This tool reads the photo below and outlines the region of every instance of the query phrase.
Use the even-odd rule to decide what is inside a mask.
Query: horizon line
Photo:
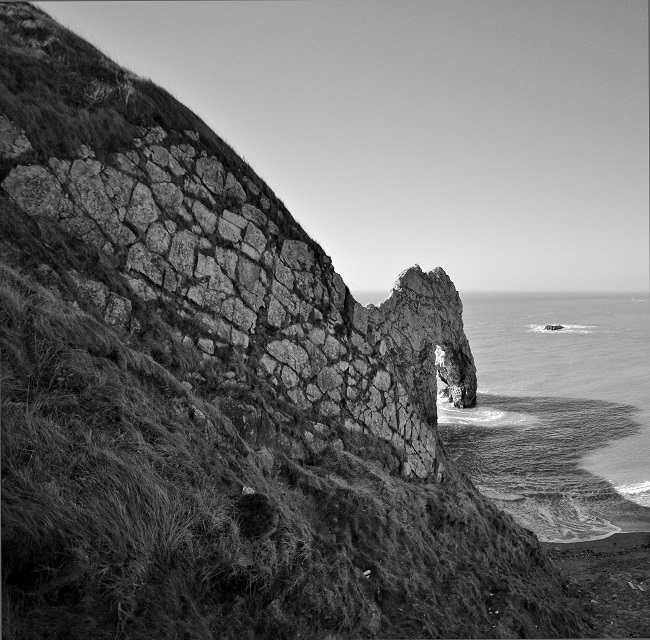
[[[457,289],[458,292],[469,293],[550,293],[556,294],[559,293],[565,294],[576,293],[610,293],[625,294],[642,293],[650,295],[650,290],[636,289],[614,290],[616,289],[571,289],[564,290],[554,289],[546,289],[542,290],[532,289]],[[353,288],[347,287],[353,293],[364,293],[364,294],[389,292],[394,288],[370,289]]]

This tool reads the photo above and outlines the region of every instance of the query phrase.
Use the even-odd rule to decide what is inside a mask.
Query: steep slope
[[[567,608],[559,582],[533,536],[496,511],[450,466],[436,430],[436,374],[448,384],[450,399],[459,407],[473,404],[476,392],[476,372],[462,324],[462,305],[452,282],[440,268],[426,275],[416,266],[401,275],[390,298],[377,308],[358,305],[322,249],[304,232],[264,182],[214,132],[162,90],[131,75],[29,4],[1,5],[0,105],[3,411],[3,610],[7,637],[300,637],[304,635],[530,636],[575,635],[585,627]]]

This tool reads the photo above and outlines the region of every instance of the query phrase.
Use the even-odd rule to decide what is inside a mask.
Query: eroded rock
[[[0,113],[0,158],[12,160],[18,158],[32,149],[32,145],[26,136],[24,131],[18,127],[10,120]]]
[[[31,216],[55,219],[57,214],[58,205],[62,195],[61,186],[47,169],[38,165],[19,166],[11,170],[7,178],[3,181],[2,186],[16,203],[20,207]]]

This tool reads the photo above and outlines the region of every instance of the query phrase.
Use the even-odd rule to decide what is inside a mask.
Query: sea
[[[533,531],[544,542],[570,542],[600,539],[618,532],[650,531],[650,305],[648,292],[631,293],[461,292],[464,326],[477,367],[478,391],[476,407],[458,410],[440,395],[438,403],[439,430],[449,457],[469,475],[479,490],[524,527]],[[365,291],[352,294],[363,304],[379,304],[389,294]],[[547,324],[563,325],[559,331],[544,330]]]

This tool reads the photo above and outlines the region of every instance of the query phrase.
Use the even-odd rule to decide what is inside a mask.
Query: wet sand
[[[603,638],[650,638],[650,532],[634,533],[618,533],[600,540],[570,543],[541,543],[548,555],[564,577],[569,597],[576,599],[576,608],[583,609],[591,620],[593,627],[590,637]]]

